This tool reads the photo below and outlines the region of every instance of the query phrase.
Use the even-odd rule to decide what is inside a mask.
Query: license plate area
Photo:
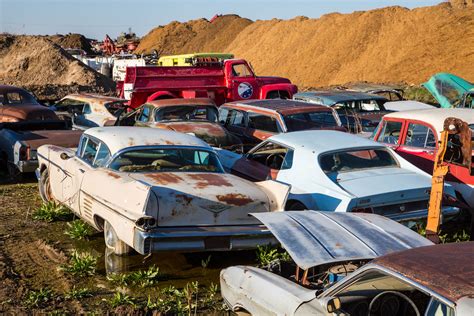
[[[204,241],[205,249],[207,250],[220,249],[230,249],[230,237],[206,237]]]

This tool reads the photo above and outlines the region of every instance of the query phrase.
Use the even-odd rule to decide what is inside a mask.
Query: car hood
[[[40,146],[46,144],[51,145],[55,145],[68,148],[73,148],[78,146],[79,140],[83,132],[82,130],[41,130],[39,131],[28,131],[20,133],[19,140],[20,140],[32,149],[36,149]]]
[[[252,215],[259,219],[273,234],[287,251],[298,266],[303,269],[307,269],[324,264],[352,260],[372,259],[389,253],[434,244],[407,227],[385,217],[373,214],[336,212],[300,211],[287,211],[275,213],[257,213]]]
[[[447,73],[438,73],[431,77],[426,83],[422,84],[433,96],[437,100],[441,107],[448,108],[455,107],[458,102],[462,99],[464,93],[474,88],[473,84],[455,75]]]

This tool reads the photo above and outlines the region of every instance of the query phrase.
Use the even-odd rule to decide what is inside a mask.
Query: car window
[[[408,127],[404,145],[408,146],[422,148],[436,148],[436,140],[433,132],[430,128],[425,125],[413,123],[409,123]]]
[[[95,158],[93,164],[94,167],[101,167],[105,166],[106,163],[110,157],[110,152],[108,148],[105,144],[101,142]]]
[[[276,118],[275,118],[271,116],[259,114],[257,113],[249,112],[248,117],[249,115],[249,120],[248,127],[253,129],[276,133],[282,132],[282,129],[280,128]]]
[[[453,316],[455,315],[454,310],[450,307],[441,302],[434,298],[432,298],[431,302],[425,315],[428,316]]]
[[[398,144],[399,139],[401,130],[402,128],[402,122],[394,121],[384,121],[382,129],[377,141],[390,144]]]
[[[92,165],[94,161],[96,154],[98,150],[98,142],[90,138],[88,138],[87,142],[83,150],[81,158],[85,161]]]
[[[217,120],[217,109],[213,106],[168,106],[156,110],[155,117],[156,122],[164,121],[177,120],[203,120],[207,121],[216,122]]]
[[[218,116],[219,123],[223,125],[227,124],[227,122],[229,115],[229,110],[230,109],[221,107],[220,109],[219,107],[219,114],[218,112],[219,118]]]
[[[144,106],[146,107],[143,107],[140,114],[139,119],[140,122],[147,122],[149,121],[150,109],[151,108]]]
[[[232,66],[232,72],[233,76],[238,77],[251,77],[252,75],[252,73],[248,67],[244,64],[236,64]]]
[[[245,127],[245,122],[244,115],[241,111],[235,110],[230,110],[230,116],[229,125],[241,127]]]
[[[321,155],[319,159],[320,167],[326,174],[348,172],[364,169],[375,169],[389,167],[398,167],[398,163],[390,152],[384,148],[375,148],[377,149],[348,150],[326,153]]]
[[[381,110],[377,101],[375,100],[363,100],[361,101],[360,102],[360,111],[379,111]]]
[[[83,114],[91,114],[92,112],[90,104],[86,103],[85,102],[83,109]]]
[[[464,107],[467,108],[474,108],[474,95],[472,92],[471,94],[467,94],[465,98]]]
[[[284,119],[288,132],[296,131],[307,130],[315,128],[328,127],[333,127],[338,126],[338,122],[336,120],[332,111],[317,111],[315,112],[309,112],[293,114],[284,116]]]
[[[8,90],[2,97],[0,101],[0,103],[5,105],[9,104],[9,105],[30,104],[39,104],[33,96],[28,93],[24,91],[12,91],[8,92]]]
[[[255,161],[265,165],[272,169],[278,170],[282,170],[291,169],[293,162],[294,150],[269,141],[268,141],[251,153],[247,155],[247,159]]]

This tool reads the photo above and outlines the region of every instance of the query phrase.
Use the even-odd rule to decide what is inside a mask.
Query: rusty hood
[[[9,122],[25,120],[59,120],[55,112],[42,105],[27,104],[23,105],[18,105],[12,106],[6,105],[2,106],[3,110],[2,114],[0,116],[0,122]]]
[[[287,251],[299,267],[306,269],[324,264],[352,260],[372,259],[392,252],[430,245],[431,242],[407,227],[385,217],[374,214],[335,212],[303,211],[288,211],[284,212],[251,214],[262,222],[273,234]]]
[[[55,145],[68,148],[73,148],[78,146],[79,140],[83,132],[78,130],[41,130],[39,131],[30,131],[20,132],[19,140],[21,141],[32,149],[37,149],[39,146],[47,144],[50,145]]]
[[[138,181],[147,183],[152,189],[158,200],[158,216],[157,221],[159,226],[184,226],[195,225],[202,226],[259,224],[258,220],[250,216],[249,213],[269,212],[269,199],[266,193],[256,185],[248,181],[229,174],[197,172],[193,173],[177,172],[156,172],[154,173],[129,173],[130,177]]]

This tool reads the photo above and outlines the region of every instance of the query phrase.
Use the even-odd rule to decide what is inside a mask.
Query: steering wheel
[[[271,168],[271,165],[278,163],[278,167],[282,165],[284,160],[284,156],[280,153],[273,153],[268,156],[267,157],[265,161],[265,165]],[[277,168],[273,168],[271,169],[275,169]],[[279,161],[277,160],[278,158],[279,160]]]
[[[415,312],[416,316],[420,316],[420,311],[412,300],[406,295],[396,291],[383,291],[375,296],[372,300],[369,305],[368,314],[369,316],[382,315],[398,315],[400,312],[400,305],[397,299],[396,306],[394,306],[393,303],[388,300],[391,299],[386,297],[384,301],[378,302],[385,296],[390,295],[399,298],[401,298],[408,302]],[[405,313],[399,315],[404,315],[407,311],[405,309]]]

